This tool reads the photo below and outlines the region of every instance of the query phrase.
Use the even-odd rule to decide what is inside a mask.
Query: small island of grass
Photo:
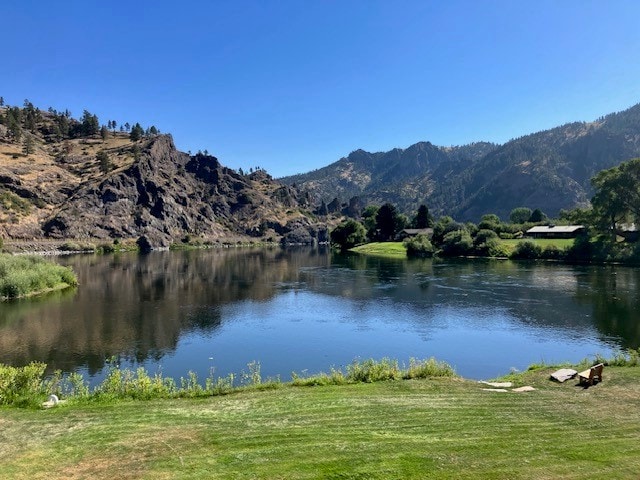
[[[33,256],[15,256],[8,254],[0,254],[0,296],[2,300],[31,296],[75,286],[78,284],[77,277],[71,269],[54,263],[41,257]]]

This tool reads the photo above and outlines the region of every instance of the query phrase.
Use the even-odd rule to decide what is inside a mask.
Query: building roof
[[[408,235],[428,234],[427,235],[433,234],[433,228],[415,229],[407,228],[402,231]]]
[[[574,233],[577,231],[586,228],[582,225],[545,225],[541,226],[535,226],[526,231],[526,233]]]

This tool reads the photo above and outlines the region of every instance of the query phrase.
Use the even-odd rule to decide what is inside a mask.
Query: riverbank
[[[4,479],[51,478],[374,478],[636,478],[640,464],[640,367],[606,367],[602,383],[584,389],[573,380],[560,384],[548,380],[552,368],[546,367],[507,376],[514,386],[531,385],[537,390],[524,393],[486,391],[478,382],[454,378],[436,378],[318,387],[282,386],[268,390],[250,389],[228,395],[204,398],[67,404],[46,410],[0,409],[0,461]]]

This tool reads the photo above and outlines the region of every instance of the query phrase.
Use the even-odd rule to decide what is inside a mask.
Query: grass
[[[0,254],[0,298],[7,299],[29,296],[77,285],[77,278],[70,268],[61,266],[37,256],[15,256],[7,254]]]
[[[368,255],[388,257],[393,258],[406,258],[406,250],[402,242],[374,242],[355,247],[349,251],[351,251]]]
[[[227,395],[195,399],[70,403],[47,410],[0,409],[0,477],[9,479],[68,478],[271,478],[303,479],[320,478],[360,479],[365,478],[496,478],[525,479],[636,478],[640,468],[640,367],[605,367],[603,382],[587,389],[577,386],[573,380],[560,385],[547,379],[553,368],[544,366],[508,376],[517,385],[533,385],[538,391],[519,394],[487,392],[478,382],[449,377],[309,387],[286,385],[271,390],[248,389]]]
[[[373,242],[356,247],[350,250],[351,251],[363,254],[375,256],[381,256],[391,258],[407,258],[406,251],[403,242]],[[499,239],[498,241],[507,247],[510,252],[514,250],[516,245],[520,242],[525,241],[530,241],[538,245],[543,249],[547,246],[554,245],[561,250],[572,245],[575,239],[530,239]]]
[[[560,249],[564,249],[569,247],[573,245],[575,239],[540,239],[527,238],[523,239],[499,239],[499,242],[504,245],[508,246],[511,252],[519,242],[526,241],[530,241],[538,245],[543,249],[550,245],[554,245]]]

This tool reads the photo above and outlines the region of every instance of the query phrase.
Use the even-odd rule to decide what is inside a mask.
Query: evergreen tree
[[[106,151],[102,150],[101,150],[97,153],[96,158],[99,163],[99,167],[101,172],[104,173],[108,173],[111,169],[111,162],[109,156]]]
[[[6,121],[7,127],[14,141],[18,142],[21,140],[22,132],[22,114],[20,108],[16,107],[9,107],[6,114]]]
[[[144,129],[142,127],[139,123],[136,123],[131,129],[130,136],[130,140],[135,142],[139,140],[143,137],[144,133]]]
[[[388,241],[393,239],[395,235],[402,227],[402,223],[395,206],[389,203],[385,203],[378,211],[376,217],[377,238],[382,241]]]
[[[100,130],[101,137],[103,141],[103,142],[107,140],[108,136],[108,130],[107,126],[103,125]]]
[[[29,155],[35,152],[35,143],[31,135],[25,135],[25,139],[23,145],[23,150],[24,154],[28,156]]]
[[[100,129],[99,121],[97,116],[84,109],[83,114],[81,121],[81,126],[80,130],[83,136],[90,136],[98,134]]]
[[[531,214],[531,215],[528,220],[530,222],[536,223],[545,221],[547,219],[547,215],[538,208],[536,208]]]
[[[61,114],[56,117],[56,123],[58,127],[60,136],[63,138],[67,138],[69,135],[70,130],[69,119],[66,115],[62,114]]]
[[[131,127],[129,123],[127,121],[124,125],[125,130],[128,132],[129,132]]]
[[[4,103],[4,99],[1,95],[0,98],[0,107],[4,106],[5,102]]]
[[[422,203],[418,209],[416,216],[412,220],[411,225],[412,223],[413,228],[419,229],[423,229],[428,228],[432,226],[433,222],[432,218],[430,216],[428,208]]]

